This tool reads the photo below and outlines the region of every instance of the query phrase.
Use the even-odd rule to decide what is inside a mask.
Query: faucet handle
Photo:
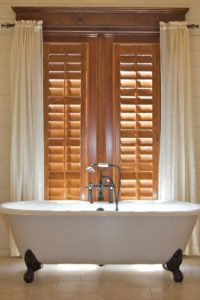
[[[90,190],[92,190],[94,187],[95,186],[91,183],[87,183],[89,184],[85,187],[88,188]]]

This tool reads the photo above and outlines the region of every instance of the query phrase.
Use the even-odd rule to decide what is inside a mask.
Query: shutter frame
[[[158,175],[158,162],[159,144],[158,140],[160,120],[160,114],[159,70],[158,56],[159,44],[138,44],[134,43],[130,44],[120,43],[116,43],[113,47],[114,82],[115,82],[114,89],[113,104],[116,110],[113,110],[114,128],[115,160],[121,166],[122,170],[121,199],[157,199]],[[149,75],[152,71],[152,76]]]
[[[87,160],[87,134],[86,117],[87,97],[86,93],[87,79],[86,70],[88,67],[87,55],[88,49],[87,43],[67,43],[60,45],[50,43],[44,45],[44,66],[45,108],[45,198],[51,200],[60,200],[81,199],[83,196],[83,185],[85,188],[85,180],[82,180],[82,168],[85,168]],[[82,145],[83,141],[82,136],[84,136],[84,148]]]

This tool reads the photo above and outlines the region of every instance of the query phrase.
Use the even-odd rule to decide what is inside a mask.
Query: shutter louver
[[[159,107],[157,102],[158,98],[158,88],[156,88],[157,81],[154,74],[158,74],[157,67],[157,45],[134,45],[116,44],[114,47],[114,63],[115,79],[114,100],[117,116],[115,116],[116,144],[116,158],[121,166],[122,170],[121,199],[151,199],[155,198],[155,194],[157,179],[157,158],[158,144],[157,140],[158,122],[158,111]]]
[[[46,193],[49,200],[74,199],[80,199],[82,149],[81,145],[82,127],[84,126],[82,112],[86,101],[85,97],[86,89],[86,79],[87,49],[86,44],[68,44],[60,45],[48,44],[45,48],[45,71],[47,74],[45,84],[45,93],[46,97],[45,102],[46,126],[46,183],[47,188]]]

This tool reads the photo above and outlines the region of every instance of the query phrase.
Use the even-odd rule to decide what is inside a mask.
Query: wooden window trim
[[[168,22],[171,21],[184,21],[189,8],[141,8],[91,7],[12,7],[16,15],[16,20],[43,20],[43,32],[44,42],[56,42],[67,41],[70,35],[72,39],[77,37],[88,38],[94,37],[102,33],[102,39],[100,39],[101,51],[95,54],[101,63],[101,56],[105,59],[104,63],[109,62],[112,54],[105,47],[103,35],[107,41],[107,45],[118,40],[125,41],[127,36],[132,37],[134,36],[135,42],[159,42],[159,25],[160,21]],[[90,97],[92,107],[88,110],[94,110],[99,112],[97,116],[97,122],[91,121],[94,126],[89,126],[88,132],[88,136],[92,136],[96,139],[92,149],[88,154],[92,162],[97,161],[110,161],[113,155],[112,150],[114,143],[111,138],[114,132],[112,120],[113,120],[112,110],[113,106],[112,99],[112,91],[107,88],[98,94],[99,102],[97,103]],[[104,64],[99,63],[98,72],[103,87],[106,87],[106,83],[112,76],[112,64],[105,77],[104,71],[101,66]],[[98,130],[102,116],[104,117],[105,121],[110,130],[107,130],[105,124],[101,129],[101,136],[97,138],[95,134]],[[92,90],[90,87],[90,95],[94,94],[95,86]],[[90,50],[94,48],[95,41],[91,43]],[[95,81],[96,88],[99,89],[98,82]],[[107,104],[105,99],[109,99],[109,104]],[[108,106],[105,111],[105,104]],[[103,147],[106,143],[107,147]]]
[[[26,7],[14,6],[12,8],[16,14],[16,20],[28,20],[32,19],[39,20],[43,20],[43,26],[44,34],[52,34],[54,33],[61,34],[67,31],[83,33],[94,31],[110,31],[119,32],[126,31],[134,32],[140,34],[142,32],[146,33],[159,34],[159,22],[162,21],[166,22],[171,21],[181,21],[185,20],[185,14],[188,12],[189,8],[180,7],[180,8],[175,7],[155,8],[138,8],[126,7],[128,8],[120,7],[119,8],[113,7]]]

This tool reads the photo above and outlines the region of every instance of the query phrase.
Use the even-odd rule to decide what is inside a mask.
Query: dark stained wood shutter
[[[82,199],[86,183],[81,171],[81,169],[86,167],[87,147],[86,116],[87,94],[87,69],[88,65],[87,54],[87,44],[83,43],[66,43],[57,45],[52,43],[44,44],[44,72],[45,76],[44,80],[45,94],[45,163],[46,195],[46,199]]]
[[[122,167],[121,199],[156,199],[158,176],[158,145],[159,123],[159,76],[158,53],[158,44],[116,44],[113,46],[114,86],[113,104],[114,108],[114,136],[115,154],[116,162]]]

